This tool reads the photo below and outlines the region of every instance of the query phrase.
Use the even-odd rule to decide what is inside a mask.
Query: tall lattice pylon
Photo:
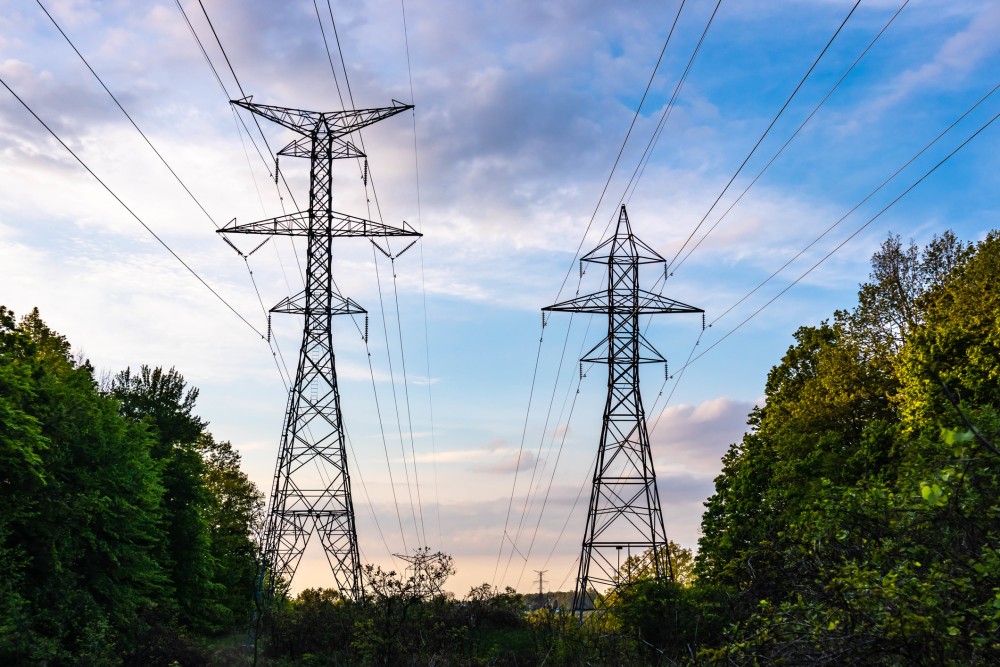
[[[639,317],[643,314],[678,313],[698,313],[702,310],[639,288],[639,265],[666,262],[659,254],[632,234],[626,210],[622,205],[614,235],[583,257],[580,261],[607,265],[607,286],[604,290],[546,307],[543,311],[598,313],[608,315],[608,336],[587,353],[581,361],[607,364],[609,368],[606,403],[572,610],[582,616],[584,610],[594,607],[596,593],[629,583],[628,573],[622,573],[622,566],[633,556],[649,555],[652,570],[657,578],[673,578],[639,384],[639,363],[667,363],[639,331]]]
[[[337,237],[420,237],[405,221],[400,228],[335,212],[332,208],[331,168],[333,158],[365,157],[348,139],[354,131],[414,107],[393,101],[392,107],[334,112],[316,112],[255,104],[249,98],[231,102],[302,135],[280,151],[277,155],[310,158],[310,192],[308,210],[257,222],[238,224],[234,220],[219,231],[225,233],[299,236],[307,238],[307,260],[304,292],[284,299],[270,312],[304,315],[304,328],[294,383],[290,389],[260,557],[261,571],[258,594],[270,596],[278,585],[290,584],[313,531],[317,532],[332,571],[336,587],[345,597],[358,598],[362,589],[356,529],[332,339],[332,316],[366,313],[356,302],[335,292],[332,275],[332,240]]]

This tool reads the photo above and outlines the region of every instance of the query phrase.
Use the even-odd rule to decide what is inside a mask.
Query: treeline
[[[113,665],[204,664],[209,658],[200,639],[248,624],[256,579],[253,533],[262,511],[262,495],[240,469],[240,457],[228,442],[217,442],[193,411],[198,393],[173,369],[127,369],[100,383],[88,361],[72,355],[69,341],[46,326],[36,309],[18,322],[10,310],[0,306],[0,648],[0,665]]]
[[[967,245],[948,232],[921,249],[890,236],[873,258],[871,278],[859,291],[857,306],[795,332],[795,342],[767,377],[765,403],[750,414],[748,435],[729,449],[705,512],[697,556],[671,544],[676,582],[655,581],[641,556],[624,563],[622,577],[633,583],[603,597],[582,622],[554,604],[540,610],[534,597],[480,585],[461,598],[441,593],[453,563],[445,554],[414,554],[421,566],[399,573],[366,566],[364,599],[350,601],[327,589],[275,601],[257,618],[255,647],[207,650],[204,637],[250,623],[254,578],[254,534],[262,497],[239,469],[239,457],[228,444],[215,442],[193,410],[197,393],[174,371],[143,368],[99,383],[89,363],[71,356],[68,342],[45,326],[34,311],[17,324],[9,311],[0,308],[0,664],[112,664],[403,665],[957,665],[1000,663],[1000,233]]]

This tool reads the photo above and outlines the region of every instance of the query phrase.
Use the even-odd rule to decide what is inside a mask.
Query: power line
[[[814,116],[822,106],[833,94],[855,68],[861,60],[865,56],[907,5],[910,0],[905,0],[899,8],[853,62],[850,66],[780,148],[769,160],[742,192],[712,226],[685,255],[680,262],[672,267],[675,270],[680,267],[705,239],[714,230],[750,189],[754,185]],[[850,212],[828,229],[777,271],[714,320],[708,326],[710,327],[722,317],[736,307],[750,296],[817,242],[850,214]],[[738,170],[701,221],[700,226],[708,216],[745,165],[771,128],[788,105],[795,93],[794,91],[782,109],[772,122]],[[668,404],[674,393],[681,378],[696,348],[700,343],[703,334],[699,334],[678,377],[665,403]],[[836,32],[824,49],[817,58],[796,89],[798,90],[815,67],[819,60],[837,35]],[[665,379],[652,409],[655,411],[664,387],[665,387],[668,379]],[[864,203],[869,198],[876,193],[873,192],[854,208],[851,212]],[[850,16],[850,12],[838,29],[838,34]],[[666,273],[657,283],[662,287],[665,282]],[[674,258],[675,261],[683,250],[683,245]],[[654,430],[659,422],[659,415],[651,430]],[[688,239],[692,237],[697,230],[697,226]],[[857,8],[856,4],[851,13]]]
[[[688,258],[714,230],[755,184],[798,135],[805,126],[839,87],[907,5],[910,0],[905,0],[880,31],[869,43],[851,65],[796,129],[788,139],[771,158],[727,209],[673,268],[673,270],[679,269]]]
[[[661,136],[666,122],[675,106],[675,102],[684,85],[703,44],[707,34],[721,5],[722,0],[718,1],[706,25],[670,98],[661,115],[659,122],[651,135],[646,147],[618,203],[618,208],[623,203],[629,203],[632,195],[628,194],[630,187],[634,193],[656,146]],[[614,219],[613,214],[604,230],[605,235]]]
[[[539,364],[544,337],[544,329],[545,325],[543,320],[541,335],[539,339],[529,392],[528,403],[522,429],[521,440],[515,464],[514,479],[505,519],[504,528],[502,534],[493,576],[491,581],[495,584],[503,551],[503,540],[509,538],[507,531],[513,506],[513,501],[516,490],[517,479],[521,465],[524,446],[537,378]]]
[[[754,185],[801,131],[855,68],[861,60],[865,56],[907,5],[910,0],[905,0],[902,4],[860,54],[803,121],[781,147],[769,160],[742,192],[712,226],[674,267],[675,270],[680,267],[705,239],[721,222],[750,189]],[[845,219],[855,210],[862,205],[908,165],[920,155],[919,153],[885,181],[881,185],[830,227],[776,271],[716,318],[707,326],[710,327],[721,319],[777,275]],[[692,347],[687,360],[671,390],[666,402],[668,404],[676,389],[687,363],[691,361],[692,356],[701,339],[702,334],[700,334]],[[665,387],[668,379],[665,379],[652,409],[655,411],[664,387]],[[654,430],[659,422],[659,415],[651,430]],[[930,147],[929,144],[924,150]],[[659,285],[661,281],[657,281]]]
[[[397,277],[394,261],[392,258],[391,263],[393,282],[393,292],[395,304],[397,328],[400,351],[401,368],[403,376],[403,383],[405,402],[408,424],[409,437],[411,448],[411,457],[414,469],[414,482],[416,487],[421,533],[423,541],[423,546],[427,544],[421,494],[415,450],[415,442],[413,430],[412,413],[409,395],[402,329],[401,316],[398,296]]]
[[[418,532],[418,523],[413,498],[409,475],[409,467],[406,461],[406,455],[402,432],[402,424],[399,409],[398,395],[394,379],[395,375],[392,362],[392,356],[388,349],[389,335],[381,284],[380,273],[378,266],[378,259],[375,251],[376,246],[372,243],[373,262],[375,266],[376,280],[379,295],[381,319],[383,324],[383,333],[385,337],[390,380],[392,387],[392,394],[395,410],[406,481],[414,527],[419,543],[420,537],[420,532]]]
[[[555,301],[558,301],[573,269],[577,258],[584,243],[615,172],[625,148],[637,121],[643,105],[651,87],[677,24],[682,10],[686,4],[686,0],[682,0],[679,7],[646,87],[634,114],[631,123],[609,173],[594,210],[586,227],[583,235],[557,294]]]
[[[80,51],[40,0],[35,0],[39,6],[69,45],[111,98],[119,109],[178,183],[215,227],[219,229],[218,223],[194,194],[144,132]],[[237,249],[237,251],[245,261],[249,276],[265,317],[267,319],[267,312],[258,289],[246,255]],[[267,342],[277,365],[277,358],[274,351],[277,346],[276,341],[273,345],[268,335]],[[283,375],[281,366],[277,367],[284,383],[287,372],[286,366]],[[277,348],[280,356],[280,348]]]
[[[418,248],[420,259],[421,291],[422,295],[426,370],[427,376],[427,387],[432,457],[432,468],[434,480],[435,501],[439,543],[443,543],[443,538],[441,524],[439,490],[436,461],[436,443],[434,421],[428,321],[426,299],[426,287],[423,251],[423,243]],[[420,167],[416,115],[414,108],[411,112],[413,126],[414,148],[414,168],[416,192],[417,218],[417,230],[423,233],[422,220],[422,209],[420,181]],[[403,23],[404,39],[407,61],[407,68],[410,91],[410,101],[415,107],[416,102],[414,92],[409,42],[405,6],[405,0],[400,0]]]
[[[781,155],[791,142],[801,131],[805,126],[814,116],[822,106],[833,94],[855,68],[861,60],[871,49],[878,40],[908,4],[910,0],[905,0],[897,11],[893,14],[882,28],[853,62],[850,66],[831,88],[827,93],[813,109],[781,147],[769,160],[742,192],[732,203],[717,221],[713,225],[698,241],[687,253],[674,268],[675,270],[680,267],[705,239],[721,222],[751,188],[761,177],[779,156]],[[851,212],[862,205],[866,200],[872,196],[883,186],[890,181],[892,177],[889,178],[877,189],[871,193],[846,215],[836,223],[830,227],[812,242],[797,254],[790,260],[747,294],[736,303],[731,306],[721,315],[715,318],[708,326],[710,327],[754,293],[761,287],[768,282],[822,238],[830,231],[846,218]],[[692,347],[691,352],[688,356],[688,362],[695,349],[699,345],[702,335],[700,334]],[[655,411],[659,396],[662,396],[662,391],[666,384],[668,379],[665,379],[657,399],[654,403],[653,410]],[[666,274],[656,283],[660,285],[660,289],[662,292],[662,287],[665,282]],[[668,397],[667,404],[677,387],[676,381]],[[710,208],[703,221],[710,214],[712,209]],[[898,174],[903,168],[896,172]],[[680,254],[680,250],[675,258]],[[657,424],[660,418],[657,418]],[[679,383],[680,377],[677,378]],[[656,423],[653,427],[655,430]],[[745,159],[744,165],[747,163]],[[733,182],[731,178],[730,184]],[[758,140],[758,145],[761,143]],[[842,23],[841,28],[844,27]],[[764,139],[762,135],[761,140]],[[719,202],[717,198],[716,203]],[[712,205],[714,209],[715,204]],[[684,375],[682,371],[681,376]],[[724,194],[725,190],[721,193]],[[917,156],[913,158],[915,160]],[[749,159],[749,154],[747,159]]]
[[[990,97],[1000,88],[1000,84],[998,84],[927,144],[911,158],[888,177],[857,204],[814,239],[778,269],[752,289],[745,295],[715,318],[709,325],[710,327],[724,317],[769,282],[823,238],[881,190],[922,155],[933,146],[946,134]]]
[[[405,368],[405,352],[403,345],[402,323],[399,315],[398,300],[398,292],[394,292],[396,296],[397,323],[400,345],[400,359],[403,370],[403,379],[411,443],[411,450],[414,473],[414,483],[417,488],[418,506],[420,518],[418,541],[421,534],[426,544],[426,531],[423,519],[423,512],[419,482],[419,476],[413,440],[412,415],[409,402],[407,379]],[[403,446],[402,435],[402,425],[399,413],[395,376],[392,370],[392,354],[388,344],[388,335],[386,325],[384,299],[379,279],[379,292],[380,304],[387,344],[386,350],[390,371],[390,381],[392,385],[393,400],[396,405],[397,423],[399,427],[401,448]],[[350,103],[354,108],[354,99],[341,43],[330,1],[326,1],[331,22]],[[374,175],[369,165],[366,171],[367,177],[365,184],[367,201],[367,188],[370,183],[379,221],[383,220],[380,204],[375,186]],[[408,471],[404,448],[403,459],[412,511],[412,492],[410,488]],[[358,139],[362,152],[366,151],[362,131],[357,131]],[[383,250],[393,264],[393,285],[396,290],[394,260],[391,254]],[[373,257],[375,257],[376,275],[378,276],[378,261],[373,248]],[[331,61],[328,44],[324,38],[327,49],[328,57]],[[414,516],[414,529],[418,528],[415,514]],[[340,95],[339,83],[337,83],[338,95]],[[341,103],[343,106],[343,99],[341,95]]]
[[[37,3],[55,27],[101,85],[136,130],[142,137],[175,179],[218,230],[219,226],[214,219],[191,191],[141,129],[86,59],[40,0],[36,0]]]
[[[841,31],[860,4],[861,0],[857,0],[847,15],[838,27],[834,34],[828,41],[807,71],[768,126],[719,195],[668,264],[668,270],[672,267],[677,258],[687,245],[738,176],[784,112],[788,107],[796,95]]]
[[[540,527],[541,521],[544,516],[547,505],[564,448],[569,430],[569,425],[573,416],[577,400],[580,394],[580,387],[583,377],[577,382],[577,390],[573,393],[573,397],[566,423],[567,425],[561,436],[558,450],[551,471],[548,483],[535,526],[526,553],[526,557],[519,575],[517,584],[519,584],[524,575],[527,564],[527,558],[530,558]]]
[[[116,194],[38,115],[1,77],[0,82],[17,100],[63,147],[132,217],[189,272],[236,316],[260,337],[264,338],[263,334],[255,327],[193,269]]]
[[[408,549],[393,477],[391,461],[388,450],[384,427],[381,416],[381,411],[371,354],[367,338],[365,338],[367,356],[376,410],[383,446],[394,506],[400,531],[400,535],[403,546],[404,553],[408,553]],[[346,108],[340,86],[325,29],[320,12],[317,0],[313,0],[315,14],[317,19],[338,97],[342,108]],[[331,14],[332,20],[332,7],[329,7]],[[382,311],[384,319],[384,303]]]
[[[219,225],[143,131],[83,55],[40,0],[36,0],[40,7],[66,41],[111,98],[154,153],[217,230]],[[272,340],[270,333],[270,319],[252,270],[249,264],[249,258],[263,243],[247,255],[226,239],[225,239],[244,261],[252,285],[264,317],[268,322],[268,333],[266,341],[283,384],[287,390],[289,381],[287,365],[276,339]]]
[[[242,99],[247,97],[228,55],[202,1],[203,0],[197,0],[207,23],[226,62],[235,83],[240,92]],[[221,79],[218,74],[207,55],[199,37],[188,19],[185,11],[179,0],[174,0],[177,4],[202,50],[216,74],[216,76],[221,85]],[[274,153],[269,144],[263,131],[258,118],[255,115],[251,115],[267,150],[273,161],[274,157]],[[292,200],[294,206],[298,208],[294,195],[283,174],[276,169],[275,178],[280,178]],[[279,199],[282,203],[282,208],[284,211],[283,199],[280,194],[279,189]],[[269,163],[261,156],[270,172]],[[229,98],[228,92],[226,92],[227,98]],[[224,85],[223,89],[225,93]]]
[[[565,355],[569,340],[571,323],[567,327],[558,368],[545,420],[543,424],[537,452],[532,470],[531,477],[528,481],[524,504],[521,509],[520,518],[512,542],[516,543],[520,538],[526,516],[529,511],[535,478],[539,471],[539,464],[542,459],[542,449],[544,445],[559,382],[559,378],[561,374],[565,359]],[[501,582],[505,579],[513,556],[513,551],[511,551],[503,572],[500,577]],[[516,490],[516,476],[514,486]]]
[[[180,0],[175,0],[175,4],[182,16],[190,32],[205,60],[212,72],[228,104],[233,98],[229,93],[207,51],[200,37],[195,29]],[[241,124],[244,131],[251,142],[269,174],[269,179],[272,178],[270,167],[274,160],[274,156],[264,136],[259,124],[254,116],[255,122],[271,158],[270,161],[265,157],[242,117],[234,111],[234,116],[237,122],[237,130]],[[303,270],[297,254],[293,249],[293,253],[299,273],[300,277],[304,284],[305,278]],[[294,195],[288,185],[283,175],[281,175],[281,179],[284,184],[294,205],[298,208]],[[284,201],[276,180],[275,185],[279,200],[280,205],[283,213],[285,213]],[[217,39],[220,49],[225,53],[220,41]],[[293,240],[289,237],[289,244],[294,248]],[[234,77],[235,79],[235,72],[233,72]],[[238,78],[237,85],[239,86]]]
[[[386,461],[392,495],[400,531],[401,540],[403,544],[404,552],[409,553],[406,543],[405,533],[393,477],[384,425],[381,414],[380,404],[376,387],[371,353],[366,339],[366,350],[376,409],[376,415],[379,426],[382,443]]]
[[[999,112],[978,129],[901,193],[853,232],[845,239],[788,285],[777,294],[697,356],[690,360],[685,367],[695,362],[721,343],[782,296],[856,236],[928,177],[1000,117]]]

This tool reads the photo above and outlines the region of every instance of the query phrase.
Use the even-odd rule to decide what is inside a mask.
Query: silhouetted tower
[[[280,581],[291,582],[314,529],[318,534],[340,593],[357,599],[362,588],[354,511],[345,448],[345,441],[332,338],[332,316],[367,312],[354,301],[335,292],[332,277],[332,240],[337,237],[420,237],[405,221],[400,228],[332,211],[331,160],[365,156],[348,138],[352,132],[414,107],[393,101],[392,107],[334,112],[314,112],[252,103],[249,97],[232,103],[302,135],[277,153],[282,156],[310,158],[310,189],[308,210],[251,223],[237,224],[234,220],[219,231],[225,233],[299,236],[307,238],[305,291],[282,300],[270,312],[304,315],[304,328],[294,383],[290,389],[263,541],[258,594],[271,595]]]
[[[608,336],[584,356],[582,361],[607,364],[609,368],[607,397],[572,610],[579,615],[593,604],[594,591],[628,584],[628,574],[621,574],[621,566],[631,556],[650,555],[655,576],[673,578],[639,384],[638,365],[644,363],[667,363],[639,331],[639,316],[645,314],[676,313],[698,313],[702,310],[638,288],[640,264],[666,263],[662,257],[632,234],[626,210],[622,205],[614,235],[583,257],[580,261],[607,265],[607,286],[604,290],[546,307],[543,311],[598,313],[608,315]]]
[[[541,608],[545,606],[546,600],[545,601],[544,586],[545,581],[542,576],[549,570],[540,570],[542,571],[534,570],[538,575],[538,607]]]

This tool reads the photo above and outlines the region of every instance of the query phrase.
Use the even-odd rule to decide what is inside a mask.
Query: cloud
[[[510,474],[515,472],[533,469],[537,464],[536,455],[528,449],[522,452],[510,454],[500,461],[474,466],[469,469],[475,472],[495,474]]]
[[[509,442],[505,439],[501,438],[495,438],[482,445],[483,449],[493,452],[503,449],[509,446]]]
[[[554,428],[550,437],[554,440],[561,440],[566,438],[570,432],[570,424],[560,424]]]
[[[669,407],[649,422],[657,422],[657,428],[650,434],[652,448],[658,472],[669,476],[684,473],[702,478],[715,476],[721,468],[721,459],[731,444],[740,441],[747,428],[746,420],[755,403],[722,396],[696,405],[684,404]]]
[[[426,453],[417,455],[416,461],[422,463],[426,462],[449,463],[463,462],[479,460],[492,455],[492,452],[472,449],[470,450],[458,450],[438,451],[434,453]]]
[[[884,93],[870,104],[867,110],[872,113],[882,113],[917,93],[929,89],[938,90],[943,86],[953,85],[955,80],[963,78],[986,58],[1000,49],[1000,40],[996,39],[1000,31],[1000,5],[989,3],[972,18],[966,28],[948,38],[931,59],[917,67],[906,70],[889,82]]]

